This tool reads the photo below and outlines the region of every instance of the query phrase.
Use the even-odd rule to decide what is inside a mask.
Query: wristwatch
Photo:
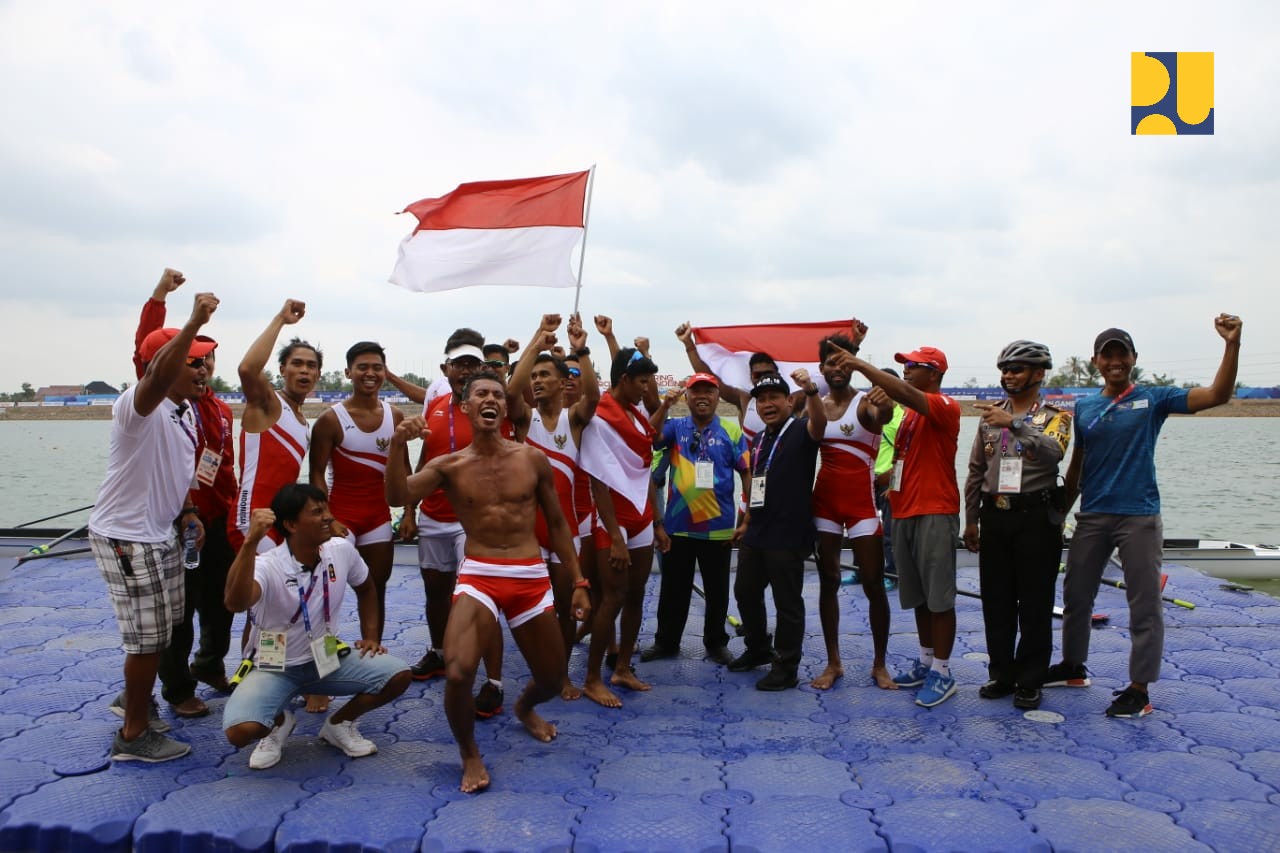
[[[591,352],[590,347],[584,347],[574,351],[573,354],[578,357],[581,358],[590,356]]]

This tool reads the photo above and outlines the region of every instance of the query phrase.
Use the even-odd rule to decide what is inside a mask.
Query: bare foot
[[[811,685],[816,689],[825,690],[829,689],[834,685],[835,681],[841,678],[844,673],[842,664],[829,664],[821,674],[812,680]]]
[[[618,668],[611,677],[610,683],[616,686],[626,687],[626,688],[637,691],[647,691],[651,689],[651,685],[639,679],[633,670],[626,668]]]
[[[882,665],[873,667],[872,672],[872,676],[876,684],[880,689],[893,690],[899,689],[899,685],[894,682],[892,676],[885,667]]]
[[[575,685],[567,678],[566,678],[562,686],[560,694],[561,699],[568,701],[578,700],[583,695],[582,690]]]
[[[524,710],[519,702],[515,708],[515,714],[525,727],[528,732],[536,739],[542,742],[549,742],[556,737],[557,730],[555,725],[547,721],[538,714],[534,708]]]
[[[490,778],[481,758],[479,756],[469,759],[463,759],[463,775],[460,790],[465,793],[470,793],[487,788],[490,783]]]
[[[605,707],[614,708],[620,708],[623,704],[619,697],[605,687],[599,678],[585,680],[582,690],[583,695]]]
[[[310,713],[322,713],[328,710],[330,703],[331,697],[323,695],[306,695],[306,705],[305,710]]]

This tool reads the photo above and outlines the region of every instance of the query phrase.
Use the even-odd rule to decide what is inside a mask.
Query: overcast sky
[[[1093,336],[1112,324],[1131,330],[1145,369],[1207,383],[1222,355],[1211,317],[1226,310],[1245,319],[1241,377],[1247,384],[1279,384],[1276,210],[1280,210],[1280,63],[1275,62],[1280,3],[1115,3],[849,3],[447,4],[77,3],[0,2],[0,243],[1,391],[21,385],[133,380],[130,353],[138,310],[166,265],[185,271],[190,283],[170,300],[173,325],[186,320],[195,289],[213,290],[223,301],[208,332],[220,340],[219,374],[234,383],[237,360],[287,296],[307,300],[309,313],[295,331],[320,345],[334,367],[354,340],[381,340],[393,369],[434,375],[446,335],[462,324],[525,343],[543,311],[570,311],[572,290],[479,287],[428,296],[388,284],[400,239],[416,224],[401,208],[467,181],[565,173],[597,164],[581,310],[613,315],[620,337],[651,336],[662,372],[687,373],[674,326],[862,317],[872,328],[863,351],[883,363],[896,351],[929,343],[949,353],[949,384],[995,382],[995,353],[1014,337],[1045,341],[1058,359],[1090,353]],[[1214,51],[1216,136],[1131,137],[1128,126],[1131,51]]]

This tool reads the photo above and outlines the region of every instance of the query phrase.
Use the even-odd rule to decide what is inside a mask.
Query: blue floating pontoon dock
[[[1047,690],[1041,711],[1024,716],[1007,701],[984,701],[976,693],[986,676],[980,603],[961,596],[953,667],[961,686],[958,696],[931,711],[916,707],[910,691],[886,692],[871,686],[865,598],[854,585],[840,589],[845,677],[833,690],[762,693],[752,688],[762,672],[736,674],[701,659],[701,612],[696,599],[681,658],[638,665],[652,692],[623,694],[623,710],[555,699],[542,708],[560,734],[550,745],[530,739],[508,709],[528,670],[509,639],[505,658],[508,712],[476,726],[493,785],[477,796],[459,793],[459,758],[443,713],[441,680],[413,684],[401,699],[362,718],[361,731],[380,746],[376,756],[352,760],[316,739],[322,716],[301,712],[281,763],[266,772],[248,770],[249,751],[228,745],[219,725],[224,698],[201,688],[214,714],[199,720],[171,720],[175,736],[194,745],[190,756],[160,765],[112,764],[106,759],[117,720],[106,707],[122,686],[120,638],[93,559],[79,556],[12,564],[25,547],[0,552],[0,850],[520,851],[1037,850],[1280,850],[1280,601],[1174,566],[1167,591],[1198,605],[1193,611],[1168,604],[1164,673],[1152,690],[1155,713],[1139,720],[1108,720],[1102,711],[1127,678],[1127,613],[1123,591],[1103,586],[1096,609],[1111,616],[1092,636],[1092,688]],[[401,549],[388,593],[386,646],[403,660],[416,661],[426,642],[422,589],[411,550]],[[814,573],[806,587],[809,611],[802,685],[824,664]],[[916,652],[913,620],[895,608],[889,667],[902,667]],[[652,639],[657,575],[650,583],[642,645]],[[580,683],[586,647],[577,648],[570,673]],[[976,569],[963,569],[960,588],[977,589]]]

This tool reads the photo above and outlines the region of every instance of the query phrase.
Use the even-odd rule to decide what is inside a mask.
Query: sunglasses
[[[1029,367],[1023,364],[1007,364],[999,367],[1000,371],[1003,373],[1007,373],[1016,375],[1024,373],[1028,371]]]
[[[486,360],[483,364],[487,367],[496,369],[500,368],[504,369],[508,366],[507,362],[499,360]]]
[[[206,360],[202,357],[197,358],[188,358],[186,361],[187,366],[197,370],[206,366]]]
[[[913,361],[908,361],[903,364],[907,368],[925,368],[931,370],[938,370],[935,366],[929,363]]]
[[[637,362],[645,359],[645,356],[640,350],[636,349],[633,354],[628,361],[628,366]]]
[[[567,371],[570,377],[576,378],[580,376],[581,372],[580,368],[574,367],[566,367]]]

